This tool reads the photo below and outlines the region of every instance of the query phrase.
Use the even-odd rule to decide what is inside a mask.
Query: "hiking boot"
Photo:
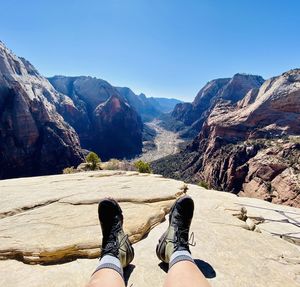
[[[124,234],[123,227],[123,216],[122,211],[119,205],[115,200],[111,199],[105,199],[100,201],[98,207],[98,214],[103,236],[102,242],[101,253],[101,258],[105,255],[110,255],[115,257],[119,259],[123,268],[127,266],[133,260],[134,256],[134,249],[129,241],[128,236]]]
[[[191,197],[185,196],[178,199],[172,207],[170,211],[169,218],[169,224],[168,228],[164,234],[160,238],[156,248],[156,253],[159,259],[165,263],[169,263],[171,255],[176,251],[180,251],[185,250],[190,252],[189,245],[194,245],[194,243],[189,243],[189,233],[190,225],[192,220],[194,208],[194,203]]]

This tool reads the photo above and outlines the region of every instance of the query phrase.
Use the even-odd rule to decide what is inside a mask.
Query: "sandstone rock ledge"
[[[155,256],[155,245],[160,235],[166,227],[166,222],[161,224],[174,200],[182,194],[183,182],[163,178],[157,175],[144,175],[134,172],[102,171],[74,174],[6,180],[0,182],[0,286],[84,286],[96,266],[101,236],[97,216],[97,204],[100,198],[111,196],[119,200],[125,214],[125,229],[135,244],[136,257],[126,272],[128,278],[128,286],[161,286],[165,277],[164,267]],[[188,193],[193,197],[196,205],[195,214],[192,226],[197,244],[192,251],[200,268],[214,286],[300,286],[300,276],[299,227],[300,209],[275,205],[257,199],[239,198],[233,195],[204,189],[194,185],[189,185]]]

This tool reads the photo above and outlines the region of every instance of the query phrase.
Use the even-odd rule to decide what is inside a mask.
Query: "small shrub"
[[[146,162],[141,161],[143,160],[139,160],[134,163],[135,168],[139,171],[137,172],[144,173],[151,173],[151,171],[150,164]]]
[[[64,169],[63,170],[63,174],[71,174],[77,172],[75,168],[72,166],[73,167],[68,167]]]
[[[98,163],[102,162],[101,161],[97,154],[93,152],[90,152],[86,157],[86,162],[90,164],[90,166],[91,170],[95,170],[97,167]]]
[[[120,168],[120,161],[116,159],[110,159],[109,161],[103,164],[104,169],[109,170],[119,170]]]
[[[204,182],[206,181],[201,180],[198,184],[198,186],[202,187],[206,189],[209,189],[209,187],[208,183]]]

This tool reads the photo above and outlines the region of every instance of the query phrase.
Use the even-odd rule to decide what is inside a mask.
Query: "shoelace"
[[[126,252],[127,251],[121,248],[125,245],[125,244],[128,239],[128,235],[127,234],[123,236],[119,244],[118,240],[114,240],[113,242],[108,242],[106,246],[102,249],[102,253],[104,254],[107,253],[113,249],[115,249],[115,248],[124,252]]]
[[[188,234],[189,230],[188,229],[178,230],[178,228],[175,234],[175,239],[171,239],[167,238],[168,241],[174,244],[175,244],[176,247],[181,244],[183,245],[192,246],[196,246],[196,243],[194,239],[194,232],[191,233],[190,236],[186,242],[181,235],[184,234]]]

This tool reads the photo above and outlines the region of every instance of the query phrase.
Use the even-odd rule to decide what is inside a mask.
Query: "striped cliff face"
[[[48,80],[42,76],[38,72],[27,60],[15,56],[4,44],[0,43],[0,174],[0,178],[4,178],[59,173],[66,167],[79,165],[83,161],[82,148],[96,151],[102,159],[132,157],[142,152],[142,138],[143,124],[139,115],[118,92],[115,88],[105,81],[90,77],[55,77],[56,90]]]
[[[60,96],[46,79],[39,74],[29,62],[16,56],[0,42],[0,178],[4,178],[24,176],[57,173],[67,166],[79,164],[83,158],[78,136],[72,127],[68,125],[57,111],[56,107],[61,100]]]
[[[261,87],[250,90],[237,102],[219,101],[210,112],[199,134],[187,148],[176,156],[160,160],[153,164],[154,172],[196,183],[202,182],[213,188],[251,197],[256,197],[277,203],[300,207],[299,200],[300,180],[299,176],[300,154],[300,69],[295,69],[265,81]]]
[[[56,76],[48,79],[60,93],[65,94],[70,97],[75,108],[75,110],[64,104],[60,104],[58,108],[64,119],[75,129],[79,136],[82,148],[95,151],[104,160],[112,158],[127,158],[132,157],[142,152],[142,136],[143,124],[138,113],[131,104],[119,93],[117,89],[104,80],[85,76],[77,77]]]

